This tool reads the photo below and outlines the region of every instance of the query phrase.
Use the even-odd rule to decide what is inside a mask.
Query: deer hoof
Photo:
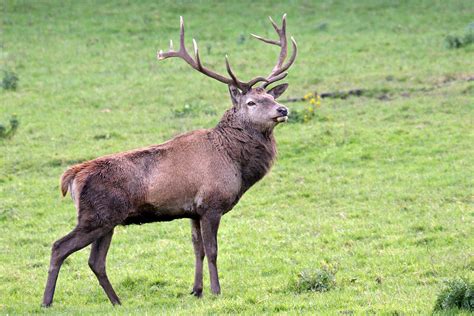
[[[193,295],[198,298],[202,298],[202,289],[193,289],[190,294]]]

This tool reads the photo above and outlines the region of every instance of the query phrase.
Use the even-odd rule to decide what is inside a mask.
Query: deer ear
[[[268,91],[266,92],[271,95],[276,99],[282,95],[286,90],[288,88],[288,84],[286,83],[282,84],[281,84],[274,87]]]
[[[240,96],[241,98],[242,94],[238,88],[232,85],[229,85],[229,91],[233,105],[236,106],[239,104]]]

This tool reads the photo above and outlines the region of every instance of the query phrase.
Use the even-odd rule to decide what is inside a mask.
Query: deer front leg
[[[207,258],[210,276],[210,280],[212,293],[217,295],[221,293],[218,275],[217,264],[217,256],[218,252],[217,239],[217,234],[220,222],[221,214],[216,212],[208,212],[202,217],[200,222],[201,226],[201,231],[202,239],[204,247],[205,254]]]
[[[195,272],[194,285],[191,294],[197,297],[202,297],[203,285],[203,260],[205,255],[201,233],[201,228],[199,219],[191,219],[192,233],[192,239],[195,256]]]

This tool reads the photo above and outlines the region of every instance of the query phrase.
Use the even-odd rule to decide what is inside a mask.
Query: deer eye
[[[249,106],[253,106],[257,104],[253,101],[248,101],[247,104]]]

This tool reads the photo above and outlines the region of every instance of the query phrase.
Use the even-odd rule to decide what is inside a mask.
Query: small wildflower
[[[313,97],[313,93],[309,93],[305,94],[303,98],[305,99],[303,100],[308,100]]]
[[[293,112],[293,116],[295,121],[299,121],[305,123],[306,123],[312,120],[317,114],[317,109],[320,108],[321,104],[321,97],[315,92],[313,93],[308,93],[303,96],[303,100],[309,103],[309,105],[304,108],[301,112]]]

